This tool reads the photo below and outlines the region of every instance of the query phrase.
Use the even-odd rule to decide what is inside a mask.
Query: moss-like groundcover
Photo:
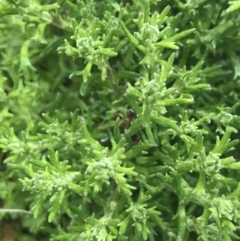
[[[0,0],[0,199],[1,240],[36,241],[62,240],[75,241],[143,241],[227,241],[240,240],[240,183],[240,146],[238,142],[238,131],[240,124],[240,1],[214,0],[131,0],[84,0]]]

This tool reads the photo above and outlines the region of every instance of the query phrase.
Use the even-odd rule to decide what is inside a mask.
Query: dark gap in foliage
[[[0,173],[5,171],[7,167],[7,165],[8,164],[4,163],[4,160],[8,157],[10,153],[8,152],[4,152],[1,148],[0,151]]]
[[[187,240],[193,240],[191,241],[196,240],[198,239],[198,235],[197,232],[193,231],[192,230],[189,234],[189,239]]]
[[[196,218],[200,217],[203,213],[203,207],[198,204],[194,203],[195,202],[191,202],[187,204],[186,209],[186,213],[189,215],[191,215]]]
[[[183,174],[184,178],[190,186],[194,188],[195,187],[196,187],[199,175],[200,174],[195,171],[191,172],[187,172]]]

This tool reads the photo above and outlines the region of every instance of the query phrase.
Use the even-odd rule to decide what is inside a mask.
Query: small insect
[[[135,112],[131,109],[130,108],[127,112],[127,115],[125,116],[121,113],[117,113],[117,116],[121,118],[122,119],[121,128],[124,129],[128,129],[130,127],[131,123],[136,117],[136,116]]]

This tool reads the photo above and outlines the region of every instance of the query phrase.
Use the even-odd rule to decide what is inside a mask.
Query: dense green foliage
[[[131,1],[107,0],[102,1],[92,0],[0,0],[0,154],[0,195],[1,201],[0,218],[2,225],[8,223],[13,229],[18,241],[57,240],[82,241],[143,240],[154,241],[215,241],[240,240],[240,183],[240,156],[237,132],[240,124],[240,25],[240,1],[214,0],[135,0]],[[2,228],[2,236],[7,235]]]

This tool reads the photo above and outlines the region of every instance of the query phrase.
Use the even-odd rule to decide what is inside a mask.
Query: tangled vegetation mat
[[[240,125],[240,1],[214,0],[210,1],[204,0],[95,0],[0,0],[0,226],[0,241],[126,241],[235,241],[240,240],[240,183],[240,149],[238,132]]]

